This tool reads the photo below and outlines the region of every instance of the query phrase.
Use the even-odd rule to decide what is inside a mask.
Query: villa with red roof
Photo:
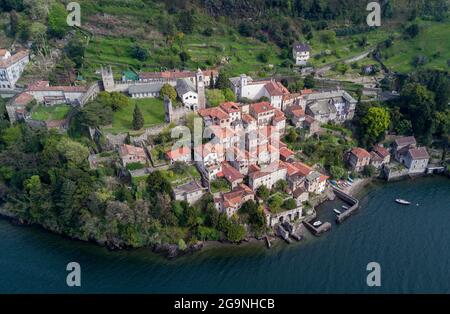
[[[189,162],[192,160],[190,147],[186,146],[182,146],[180,147],[172,150],[166,151],[166,155],[170,163],[172,164],[176,162]]]
[[[366,150],[362,148],[356,147],[351,150],[348,154],[348,162],[351,168],[356,171],[359,172],[363,170],[364,168],[370,164],[371,157],[370,153]]]
[[[133,163],[137,163],[146,164],[147,162],[147,158],[145,152],[143,148],[124,144],[119,147],[119,155],[122,161],[122,165],[125,167],[129,164]]]

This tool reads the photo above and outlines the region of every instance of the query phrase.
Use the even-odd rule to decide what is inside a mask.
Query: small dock
[[[332,226],[331,223],[327,222],[324,223],[318,227],[317,228],[315,227],[310,223],[306,221],[303,222],[303,223],[306,228],[315,236],[320,236],[324,233],[330,230],[331,230]]]
[[[339,188],[333,187],[333,190],[336,195],[342,200],[352,206],[341,214],[337,216],[336,221],[337,223],[341,223],[344,221],[354,213],[359,207],[359,200],[345,193],[341,190]]]

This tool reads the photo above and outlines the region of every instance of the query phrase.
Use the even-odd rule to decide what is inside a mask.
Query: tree
[[[216,86],[216,88],[221,89],[223,90],[227,88],[231,88],[231,83],[229,80],[230,76],[228,72],[226,70],[222,69],[221,71],[220,69],[219,75],[217,79]]]
[[[293,144],[291,143],[296,143],[298,138],[298,134],[296,130],[294,128],[290,128],[286,136],[286,140],[287,142]]]
[[[139,130],[143,128],[144,124],[144,119],[142,113],[139,108],[137,104],[136,103],[133,114],[133,119],[132,124],[133,130]]]
[[[304,81],[304,88],[309,89],[314,88],[315,84],[315,81],[314,76],[315,75],[311,74],[307,76]]]
[[[362,136],[365,142],[366,146],[370,146],[374,144],[381,139],[384,134],[388,129],[390,124],[390,116],[389,112],[385,108],[379,107],[371,107],[361,121],[362,128],[361,132],[363,132]]]
[[[270,194],[270,192],[268,188],[264,185],[261,185],[257,190],[257,197],[265,201],[269,198]]]
[[[48,32],[50,36],[61,39],[65,36],[68,31],[69,27],[66,21],[67,16],[67,12],[62,4],[57,3],[52,6],[49,12],[48,17]]]
[[[194,22],[193,15],[191,12],[187,11],[181,11],[178,17],[178,21],[177,25],[180,30],[186,34],[190,34],[193,32],[194,28]]]
[[[291,210],[297,208],[297,202],[292,198],[290,198],[284,202],[282,206],[283,208],[287,210]]]
[[[230,242],[237,243],[241,241],[245,238],[246,232],[246,230],[244,226],[235,221],[231,221],[228,225],[226,233],[227,234],[227,238]]]
[[[341,168],[343,167],[335,166],[331,166],[330,169],[330,173],[334,180],[335,179],[341,179],[345,174],[345,169]]]
[[[268,201],[269,208],[275,213],[281,211],[281,207],[284,202],[283,198],[279,195],[277,194],[270,198]]]
[[[434,94],[424,86],[416,83],[408,83],[403,88],[401,92],[402,110],[407,113],[412,124],[414,135],[426,144],[430,142],[434,122],[433,119],[433,114],[435,110]]]
[[[191,58],[191,57],[188,52],[184,51],[180,52],[179,56],[182,63],[184,64],[190,60]]]
[[[363,171],[363,175],[367,177],[373,177],[376,173],[376,168],[372,165],[368,165],[364,167]]]
[[[166,96],[173,102],[175,101],[177,97],[177,93],[175,89],[172,85],[168,84],[164,84],[161,89],[160,94],[160,96],[163,100],[165,95]]]
[[[149,53],[147,49],[138,45],[136,45],[132,47],[131,52],[131,56],[136,59],[140,61],[145,61],[148,59],[149,55]]]
[[[70,40],[66,48],[65,49],[67,55],[75,64],[78,69],[82,67],[84,61],[85,51],[86,48],[84,43],[81,39],[77,38],[73,38],[75,39]]]
[[[236,96],[233,91],[229,88],[225,88],[223,91],[223,95],[224,95],[226,101],[229,102],[235,102],[237,100]]]
[[[274,187],[275,191],[284,192],[287,190],[288,186],[287,181],[285,180],[280,180],[276,182]]]
[[[405,29],[405,31],[406,35],[410,37],[410,38],[414,38],[415,37],[419,34],[420,30],[420,29],[418,24],[413,24],[411,25]]]

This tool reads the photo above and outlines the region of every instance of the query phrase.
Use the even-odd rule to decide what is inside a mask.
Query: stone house
[[[195,204],[198,200],[199,201],[206,192],[206,188],[203,187],[200,182],[196,181],[192,181],[173,188],[173,193],[175,200],[180,201],[185,201],[191,205]]]
[[[358,172],[362,171],[364,168],[370,164],[371,156],[365,149],[357,147],[358,148],[353,148],[348,154],[347,159],[348,163],[351,168],[352,169]]]
[[[16,53],[12,55],[8,50],[4,49],[0,49],[0,89],[15,89],[17,81],[19,80],[26,66],[30,62],[29,56],[30,50],[23,50]]]
[[[119,155],[121,159],[123,167],[124,166],[125,168],[128,164],[137,163],[146,164],[147,162],[147,158],[145,152],[143,148],[124,144],[119,147]]]
[[[293,57],[296,65],[306,65],[308,61],[310,58],[311,48],[308,44],[296,42],[293,46]]]

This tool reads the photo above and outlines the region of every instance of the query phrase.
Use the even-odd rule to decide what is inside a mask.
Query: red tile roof
[[[27,57],[29,54],[29,50],[22,50],[13,55],[7,59],[5,60],[0,60],[0,68],[7,68],[16,63]]]
[[[181,157],[184,157],[191,154],[191,149],[185,146],[183,146],[176,149],[166,152],[167,157],[171,160],[175,160]]]
[[[240,110],[239,104],[234,102],[228,102],[221,104],[220,107],[223,110],[227,113],[232,113],[239,112]]]
[[[375,147],[374,145],[373,152],[374,152],[382,158],[384,159],[386,157],[390,155],[389,151],[385,148],[377,145]]]
[[[294,156],[295,154],[294,152],[286,147],[281,147],[279,150],[281,157],[285,158],[283,159],[288,159],[290,157]]]
[[[234,182],[243,180],[244,176],[236,169],[233,167],[227,162],[223,162],[222,165],[222,172],[226,180],[227,179],[230,183],[234,183]]]
[[[202,117],[209,117],[218,119],[222,120],[229,119],[229,115],[224,111],[220,108],[214,107],[215,108],[210,108],[202,109],[198,110],[198,114]]]
[[[119,151],[120,156],[134,155],[137,156],[146,158],[145,157],[145,153],[143,148],[129,145],[121,145]]]
[[[82,93],[87,91],[89,89],[85,86],[51,86],[49,85],[49,81],[38,81],[28,86],[27,91],[56,91],[73,92],[77,92]]]
[[[273,108],[269,102],[262,102],[258,103],[255,103],[251,105],[251,109],[256,113],[258,114],[273,110],[275,109]]]
[[[272,82],[266,84],[265,87],[267,91],[270,96],[282,96],[286,94],[289,94],[289,92],[286,87],[284,87],[281,83],[272,81]]]
[[[409,150],[409,154],[410,154],[413,160],[428,159],[430,158],[426,148],[424,147],[421,147],[417,148],[413,148]]]
[[[301,162],[295,162],[291,164],[297,169],[297,170],[300,175],[305,176],[309,175],[312,171],[313,171],[311,167]]]
[[[351,153],[357,157],[358,159],[369,158],[370,158],[370,155],[366,150],[362,148],[356,147],[351,150]]]
[[[34,99],[33,96],[25,92],[21,93],[14,99],[14,104],[19,106],[22,105],[22,106],[26,105],[32,101]]]

